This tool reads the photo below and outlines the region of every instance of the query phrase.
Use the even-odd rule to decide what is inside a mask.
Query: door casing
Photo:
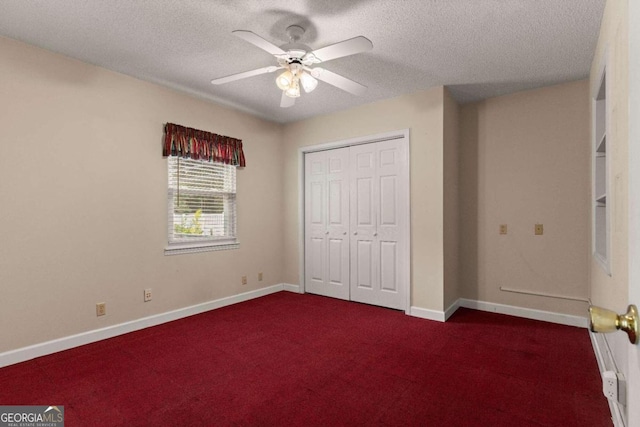
[[[628,303],[640,306],[640,245],[640,171],[638,166],[640,161],[640,109],[640,5],[638,1],[628,1],[629,37],[629,137],[628,141],[629,149],[628,223],[629,230],[628,253],[629,272],[628,281]],[[629,345],[627,360],[627,422],[629,426],[640,426],[640,345]]]

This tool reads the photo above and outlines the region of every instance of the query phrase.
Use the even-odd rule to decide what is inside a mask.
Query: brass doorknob
[[[590,331],[595,332],[606,333],[613,332],[617,330],[622,330],[627,333],[629,339],[632,344],[638,344],[639,332],[638,327],[639,323],[638,314],[638,308],[634,305],[629,305],[626,314],[619,315],[615,312],[610,310],[595,306],[589,306]]]

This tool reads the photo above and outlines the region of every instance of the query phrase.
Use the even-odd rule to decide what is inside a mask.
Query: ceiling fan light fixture
[[[302,72],[300,79],[301,82],[304,90],[307,94],[311,92],[316,88],[318,84],[318,80],[316,80],[313,76],[306,72]]]
[[[287,70],[286,71],[279,75],[276,79],[276,83],[278,87],[282,90],[287,90],[292,86],[294,79],[292,74],[291,71]]]
[[[299,83],[298,79],[294,79],[290,87],[284,91],[285,95],[291,98],[295,98],[300,97],[300,92]]]
[[[362,95],[367,87],[340,75],[321,68],[314,65],[328,61],[371,50],[374,46],[366,37],[359,36],[314,50],[299,42],[305,30],[297,24],[286,28],[291,42],[279,47],[250,31],[242,30],[234,30],[233,34],[272,55],[278,64],[249,71],[234,74],[212,80],[211,83],[217,85],[272,72],[283,70],[275,79],[278,88],[282,91],[280,106],[284,108],[293,106],[296,98],[301,96],[300,87],[307,93],[313,92],[318,84],[318,80],[322,81],[354,95]]]

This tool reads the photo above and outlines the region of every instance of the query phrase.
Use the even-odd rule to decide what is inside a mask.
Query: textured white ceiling
[[[594,52],[605,0],[209,0],[0,0],[0,34],[142,79],[158,83],[244,110],[276,122],[290,122],[440,85],[447,85],[458,102],[464,103],[513,92],[587,77]],[[315,49],[360,35],[370,38],[374,46],[372,51],[323,63],[323,67],[368,86],[365,95],[357,97],[321,82],[314,92],[302,95],[292,109],[279,108],[281,93],[275,85],[275,74],[267,74],[218,86],[210,85],[211,79],[276,64],[272,56],[230,33],[237,29],[252,31],[277,45],[288,42],[285,29],[294,23],[307,29],[301,42]]]

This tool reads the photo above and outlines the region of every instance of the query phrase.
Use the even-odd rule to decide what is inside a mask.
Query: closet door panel
[[[359,231],[371,230],[374,226],[373,211],[372,206],[373,200],[373,184],[374,186],[373,178],[369,177],[364,177],[360,178],[357,178],[355,182],[357,202],[356,201],[355,226],[362,229]]]
[[[326,295],[348,300],[350,295],[349,285],[350,281],[349,272],[349,241],[348,237],[349,227],[349,153],[348,148],[325,151],[328,166],[327,181],[328,190],[327,199],[327,207],[328,221],[326,234],[328,241],[327,247],[328,251],[327,257],[329,261],[328,270],[328,291]]]
[[[310,243],[307,247],[308,253],[308,260],[307,267],[310,281],[316,284],[322,284],[325,280],[324,256],[325,250],[325,239],[321,238],[311,238]]]
[[[344,270],[345,264],[344,249],[344,239],[329,239],[328,242],[329,248],[328,252],[329,256],[328,277],[329,282],[334,285],[340,285],[344,284]]]
[[[397,226],[397,176],[381,176],[379,181],[380,185],[380,220],[379,225],[382,227]]]
[[[378,181],[380,189],[378,206],[380,211],[379,220],[376,226],[378,233],[380,280],[379,284],[381,305],[392,308],[404,308],[403,294],[401,288],[400,266],[401,244],[403,237],[401,220],[408,221],[408,213],[403,211],[401,186],[406,172],[407,165],[403,164],[404,154],[402,145],[397,141],[386,141],[378,143],[379,154],[378,161]]]
[[[351,299],[356,301],[399,309],[405,306],[400,269],[402,229],[401,221],[408,221],[407,213],[403,212],[401,186],[408,185],[408,180],[403,182],[408,165],[403,162],[404,155],[401,141],[394,140],[356,146],[351,148],[352,165],[357,169],[353,172],[356,181],[352,183],[352,193],[351,207],[357,211],[352,214],[352,274]],[[364,251],[360,249],[364,241],[368,242],[367,258],[363,257]],[[357,261],[356,267],[353,264],[354,256]],[[355,243],[359,250],[353,249]],[[374,221],[372,225],[368,220]]]
[[[380,215],[378,223],[376,224],[379,235],[382,239],[386,239],[397,241],[399,237],[400,226],[399,222],[400,214],[400,199],[399,195],[401,174],[403,173],[400,161],[402,157],[400,151],[402,147],[397,141],[386,141],[378,143],[379,150],[378,184],[380,188],[379,197],[379,205]]]
[[[314,293],[323,292],[327,280],[326,267],[327,263],[326,254],[326,237],[325,233],[326,225],[326,176],[327,172],[325,156],[321,153],[310,153],[305,156],[305,290]]]
[[[349,300],[349,242],[348,238],[349,226],[349,165],[348,148],[305,154],[305,288],[307,292]],[[316,279],[316,272],[319,268],[321,272]],[[322,247],[318,242],[322,242]]]
[[[378,279],[379,268],[378,266],[379,250],[376,239],[377,205],[379,189],[377,183],[376,171],[377,157],[376,144],[364,144],[351,147],[350,152],[352,170],[351,175],[351,233],[351,300],[373,304],[377,305]]]
[[[353,283],[358,290],[372,291],[374,287],[374,274],[375,268],[373,254],[374,245],[371,240],[356,239],[356,246],[352,252],[352,261],[354,264],[352,279]]]
[[[355,146],[350,148],[351,168],[352,166],[351,179],[351,193],[352,197],[351,206],[351,230],[356,232],[361,236],[367,236],[371,237],[375,231],[376,219],[375,215],[376,211],[375,207],[377,187],[375,180],[376,160],[375,144],[364,144],[366,145]]]
[[[382,292],[390,292],[394,293],[398,292],[397,273],[398,260],[397,257],[397,242],[391,241],[380,241],[380,288]]]

